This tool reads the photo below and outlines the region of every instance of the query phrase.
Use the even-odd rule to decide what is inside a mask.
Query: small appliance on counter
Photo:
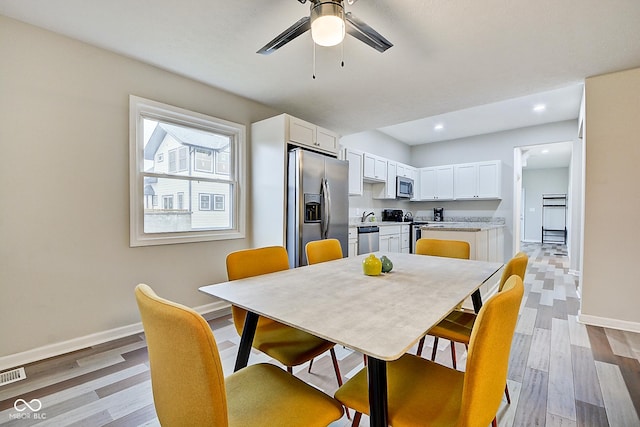
[[[444,220],[444,212],[443,214],[444,209],[442,208],[434,208],[434,221],[439,222],[445,221]]]
[[[382,221],[401,222],[403,222],[404,218],[404,215],[402,210],[398,209],[384,209],[382,212]]]

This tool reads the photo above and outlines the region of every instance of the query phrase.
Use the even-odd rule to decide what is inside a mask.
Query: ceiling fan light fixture
[[[313,41],[320,46],[334,46],[342,42],[345,36],[345,30],[344,9],[341,3],[333,1],[317,3],[311,10],[311,33]]]

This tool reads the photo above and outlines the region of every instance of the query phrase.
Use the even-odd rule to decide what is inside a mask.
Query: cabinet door
[[[436,168],[436,198],[439,200],[454,200],[454,170],[453,166],[442,166]]]
[[[324,150],[332,152],[338,152],[338,135],[326,129],[322,128],[318,126],[316,129],[316,146]]]
[[[397,167],[397,163],[389,161],[386,166],[386,176],[387,174],[385,189],[385,194],[386,198],[392,199],[396,199],[396,187]]]
[[[386,160],[385,160],[374,155],[368,153],[364,153],[364,164],[363,177],[370,181],[379,182],[386,182]]]
[[[501,161],[494,161],[492,162],[486,162],[478,163],[477,168],[477,197],[487,199],[497,199],[501,198]]]
[[[454,197],[457,199],[472,199],[477,197],[477,164],[461,164],[459,165],[455,165],[454,174]]]
[[[432,200],[436,199],[436,193],[437,179],[436,172],[435,168],[421,168],[419,171],[419,200]]]
[[[289,141],[300,144],[311,146],[315,146],[316,138],[315,136],[316,132],[316,126],[310,123],[294,117],[289,117]]]
[[[344,157],[349,163],[349,177],[348,179],[349,195],[363,195],[363,153],[353,150],[345,149],[345,153]]]
[[[379,236],[379,251],[388,252],[390,252],[390,240],[391,236],[389,235]]]
[[[389,247],[388,251],[392,253],[397,253],[401,252],[400,243],[400,235],[396,234],[394,235],[389,236]]]

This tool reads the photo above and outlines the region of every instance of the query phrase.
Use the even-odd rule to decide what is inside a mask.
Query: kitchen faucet
[[[372,216],[370,215],[374,215],[374,212],[371,212],[367,214],[365,210],[363,213],[363,215],[361,221],[361,222],[365,222],[367,217]]]

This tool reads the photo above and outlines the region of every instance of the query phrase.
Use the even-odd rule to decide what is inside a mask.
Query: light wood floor
[[[640,335],[579,324],[576,319],[579,307],[575,277],[568,275],[568,260],[562,245],[524,245],[530,257],[525,283],[526,289],[512,346],[508,383],[512,399],[511,406],[504,401],[498,415],[499,426],[621,426],[640,427]],[[28,379],[0,387],[0,426],[50,425],[55,426],[146,426],[159,425],[154,412],[146,348],[143,335],[130,337],[25,366]],[[225,373],[231,374],[239,340],[230,320],[228,316],[210,321],[221,352]],[[315,360],[311,375],[304,366],[293,371],[297,376],[332,394],[337,387],[328,355]],[[343,376],[350,377],[362,367],[362,356],[339,346],[337,351]],[[42,402],[42,409],[28,418],[16,419],[15,401],[20,398],[28,402],[35,398]],[[436,361],[450,365],[448,343],[441,342]],[[458,346],[458,369],[464,369],[465,346]],[[254,350],[250,363],[272,360]],[[351,425],[345,417],[331,427]],[[361,425],[369,425],[364,416]]]

